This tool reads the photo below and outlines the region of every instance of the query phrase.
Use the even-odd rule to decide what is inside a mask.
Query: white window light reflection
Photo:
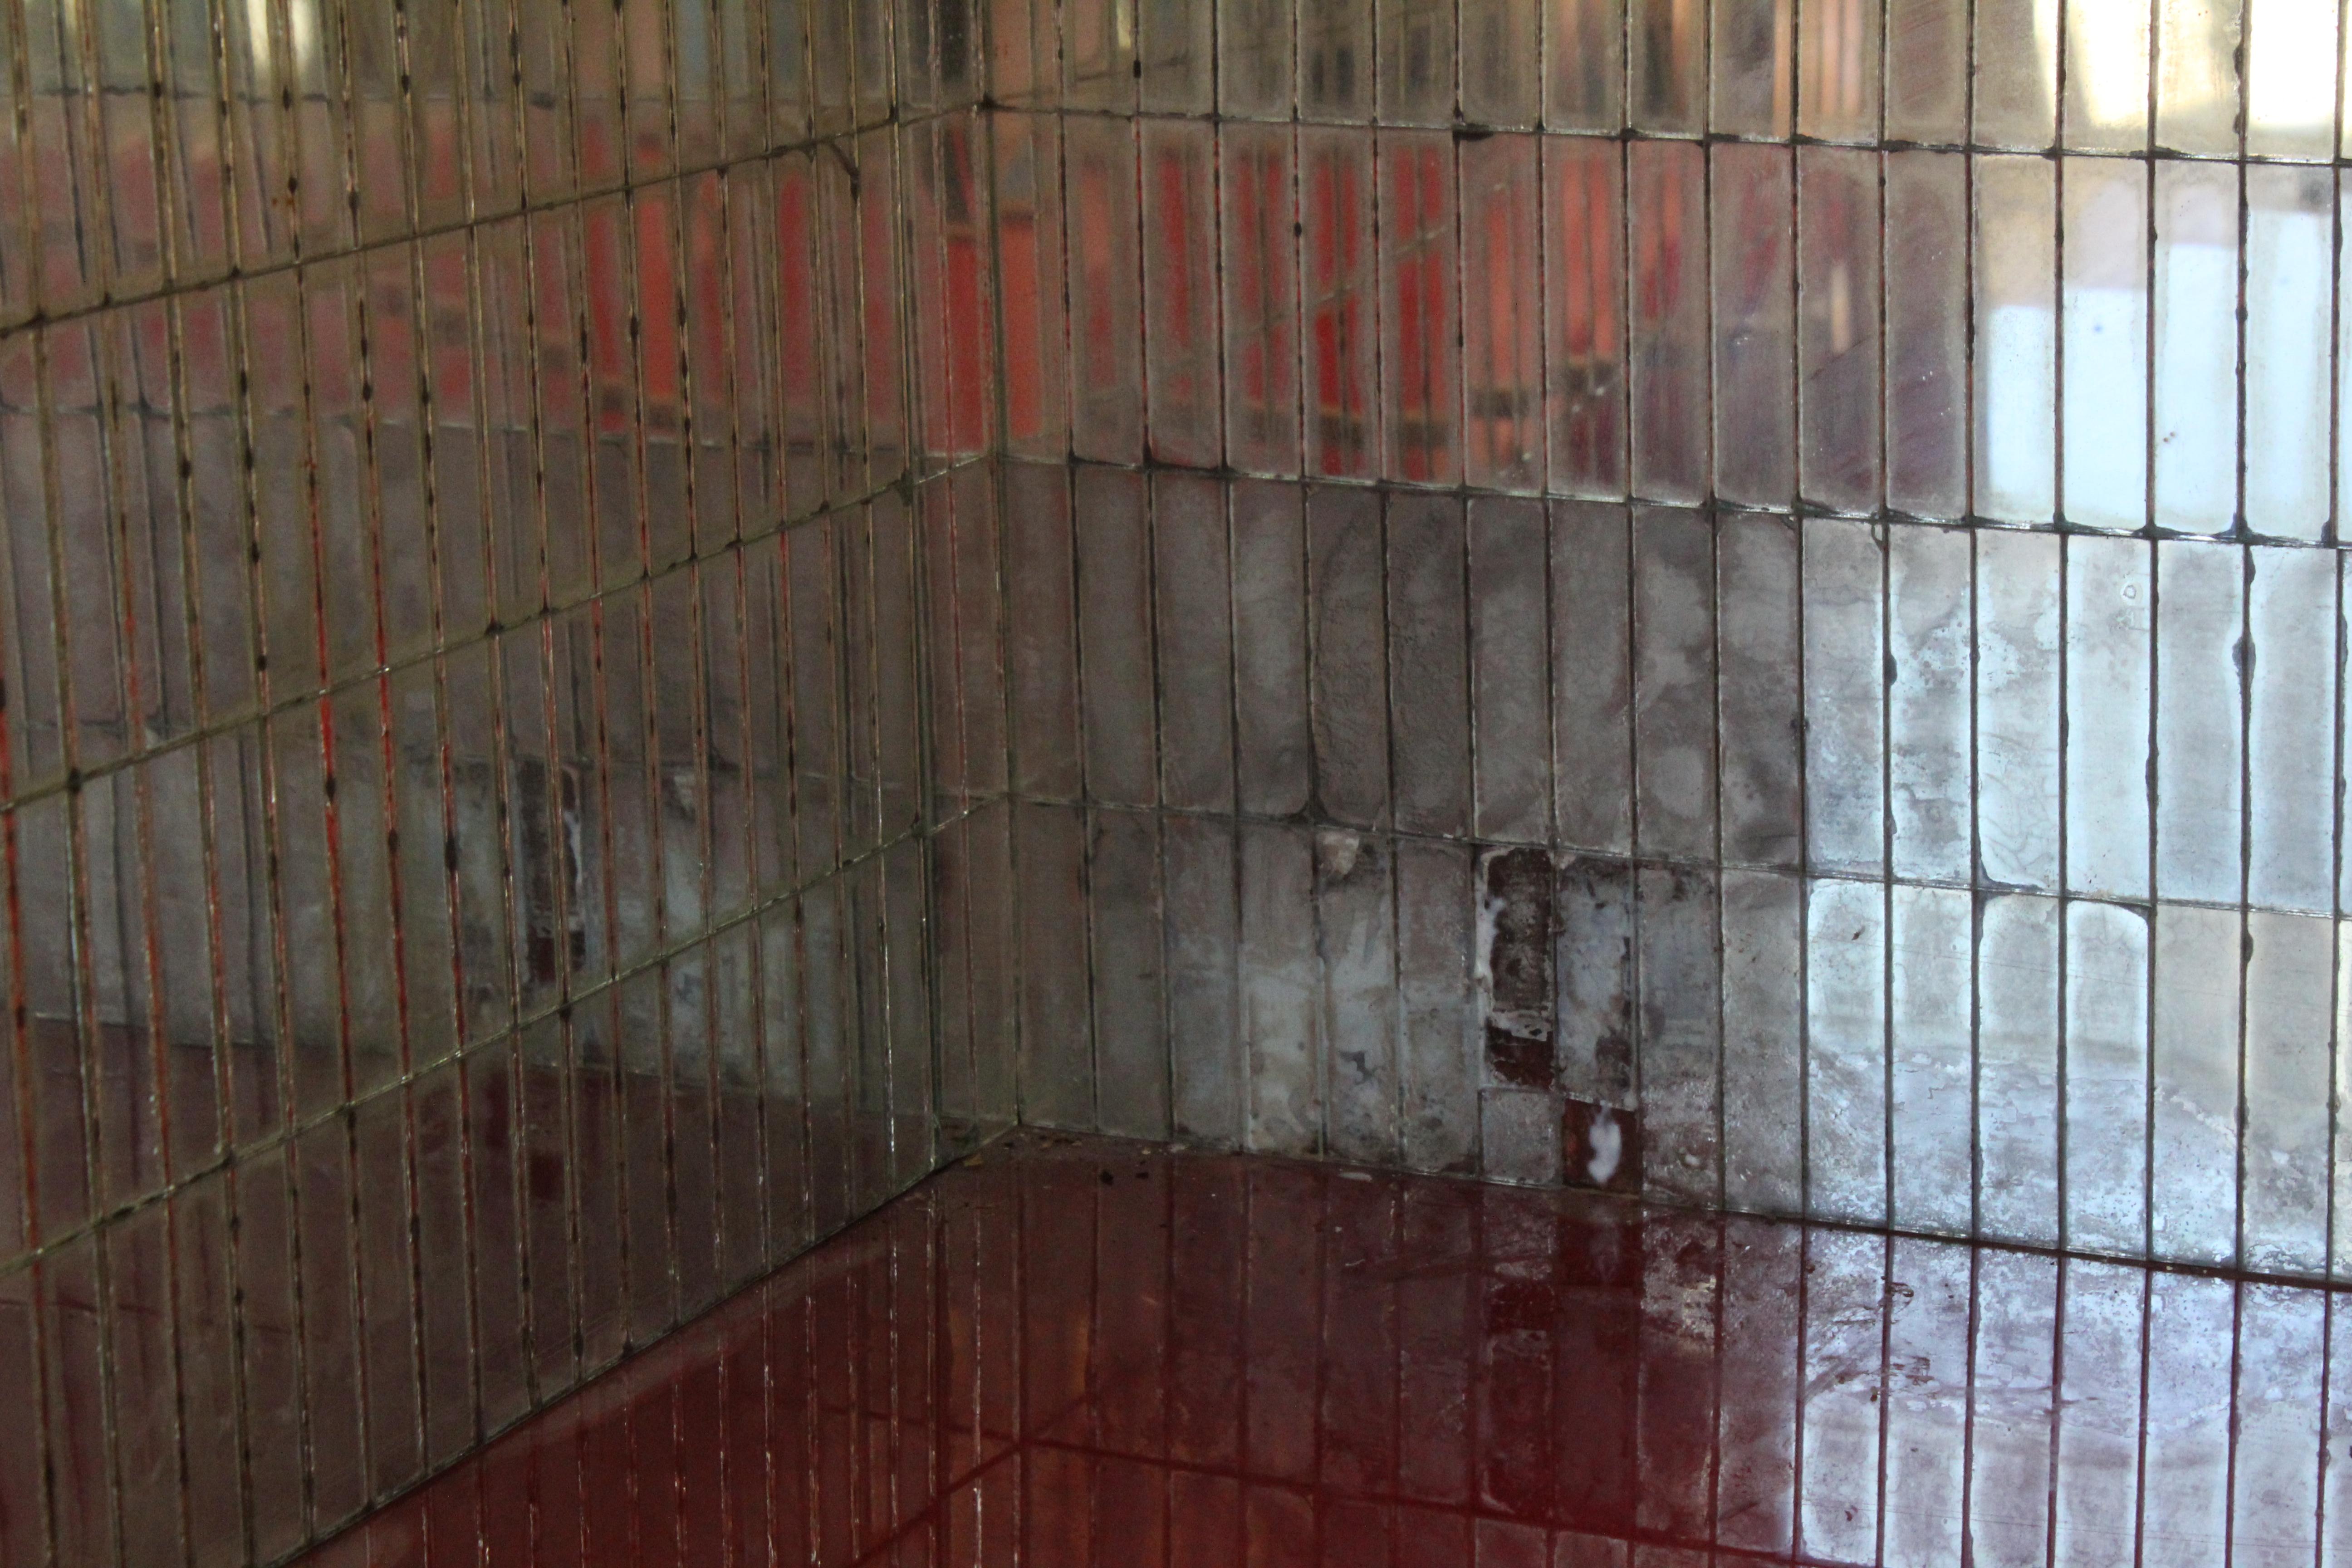
[[[1979,173],[1979,511],[2023,522],[2051,519],[2059,510],[2056,429],[2063,411],[2063,514],[2076,524],[2129,531],[2151,520],[2169,531],[2223,534],[2242,515],[2255,535],[2315,541],[2326,522],[2330,300],[2334,212],[2327,174],[2292,166],[2162,162],[2155,167],[2153,255],[2149,254],[2147,166],[2137,161],[2073,158],[2064,166],[2063,286],[2053,301],[2054,250],[2047,237],[2057,193],[2044,160],[1985,158]],[[2055,350],[2063,338],[2063,386]]]

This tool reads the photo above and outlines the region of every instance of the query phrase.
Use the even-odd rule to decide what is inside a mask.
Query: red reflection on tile
[[[1998,1414],[2022,1397],[2043,1410],[2037,1442],[2099,1442],[2108,1468],[2163,1464],[2166,1487],[2288,1500],[2287,1510],[2210,1521],[2210,1541],[2153,1523],[2174,1560],[2221,1561],[2228,1544],[2342,1542],[2314,1499],[2329,1291],[2208,1279],[2199,1288],[2240,1298],[2239,1323],[2164,1310],[2177,1275],[1642,1206],[1612,1198],[1221,1156],[1035,1133],[988,1149],[520,1426],[307,1560],[348,1568],[801,1563],[945,1568],[1522,1568],[1634,1563],[1963,1561],[1964,1542],[2044,1508],[2037,1478],[2023,1499]],[[2210,1476],[2178,1474],[2179,1446],[2152,1415],[2134,1433],[2137,1363],[2070,1335],[2139,1335],[2149,1365],[2232,1355],[2232,1335],[2284,1366],[2244,1379],[2215,1430],[2261,1429],[2263,1441],[2208,1444]],[[2072,1304],[2094,1272],[2112,1310],[2072,1328]],[[2042,1342],[2034,1358],[2003,1352],[2021,1335]],[[2065,1500],[2073,1470],[2041,1462]]]

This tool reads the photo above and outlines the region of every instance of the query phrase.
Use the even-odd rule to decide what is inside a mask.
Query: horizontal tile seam
[[[1646,869],[1767,875],[1795,880],[1969,893],[1989,898],[2026,897],[2064,903],[2085,903],[2145,911],[2168,909],[2191,909],[2329,920],[2352,919],[2352,913],[2305,907],[2163,896],[2135,896],[2074,889],[1875,873],[1845,868],[1808,868],[1792,862],[1726,859],[1593,847],[1558,839],[1444,832],[1391,825],[1372,826],[1309,816],[1122,802],[1013,790],[1001,796],[1013,806],[1124,814],[1242,827],[1272,827],[1376,837],[1465,849],[1539,848],[1570,858]]]
[[[1294,128],[1408,135],[1454,134],[1479,141],[1507,136],[1601,142],[1808,148],[1864,153],[1924,152],[1987,156],[2155,161],[2309,169],[2352,169],[2352,155],[2198,151],[2157,145],[2132,148],[1946,142],[1890,137],[1840,139],[1795,132],[1780,135],[1720,131],[1558,126],[1461,119],[1394,122],[1375,118],[1322,119],[1301,113],[1262,116],[1222,111],[1137,110],[1074,104],[991,101],[978,106],[988,111],[1131,121]]]
[[[994,461],[1051,471],[1067,468],[1130,473],[1145,476],[1183,476],[1229,483],[1255,483],[1465,500],[1628,507],[1652,510],[1802,521],[1815,521],[2005,533],[2028,533],[2150,542],[2187,542],[2275,549],[2352,552],[2352,538],[2339,541],[2263,534],[2241,528],[2217,532],[2184,531],[2151,523],[2123,531],[2063,520],[2015,520],[1979,515],[1936,516],[1882,507],[1870,510],[1842,510],[1801,500],[1780,505],[1720,498],[1660,497],[1638,494],[1498,489],[1466,482],[1437,484],[1400,478],[1309,474],[1181,464],[1157,460],[1126,462],[1090,457],[1041,458],[1008,449],[984,455]]]
[[[1668,1195],[1499,1181],[1488,1175],[1392,1165],[1369,1165],[1338,1156],[1244,1152],[1234,1146],[1171,1140],[1139,1139],[1087,1129],[1088,1140],[1183,1155],[1208,1155],[1276,1165],[1286,1164],[1318,1169],[1350,1169],[1472,1186],[1559,1194],[1573,1202],[1626,1211],[1630,1215],[1664,1215],[1706,1219],[1718,1224],[1754,1220],[1814,1231],[1927,1244],[2068,1262],[2118,1266],[2147,1273],[2220,1279],[2237,1284],[2282,1287],[2329,1295],[2352,1294],[2352,1279],[2257,1269],[2074,1247],[2054,1246],[1990,1235],[1936,1231],[1779,1211],[1683,1201]],[[1045,1131],[1041,1124],[1024,1121],[1019,1127]]]

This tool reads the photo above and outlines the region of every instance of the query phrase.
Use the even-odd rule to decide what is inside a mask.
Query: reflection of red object
[[[1042,296],[1038,225],[1034,205],[1008,206],[1000,213],[997,229],[1003,281],[1000,306],[1003,325],[1003,361],[1002,368],[1009,437],[1015,442],[1034,441],[1050,428],[1040,341],[1046,317]]]
[[[679,395],[679,353],[675,234],[670,190],[666,188],[640,193],[635,204],[636,236],[636,293],[633,308],[640,326],[639,353],[643,389],[650,418],[658,411],[675,419],[674,406]]]
[[[1476,225],[1475,257],[1484,258],[1483,272],[1473,274],[1471,256],[1465,256],[1465,341],[1484,346],[1486,363],[1465,371],[1472,382],[1467,435],[1472,460],[1489,482],[1518,459],[1520,410],[1528,405],[1540,378],[1533,355],[1537,332],[1522,324],[1538,310],[1539,294],[1521,283],[1534,279],[1521,236],[1532,240],[1531,215],[1509,201],[1490,201],[1465,216],[1465,226]],[[1482,370],[1487,384],[1475,384]]]
[[[609,437],[629,432],[631,411],[620,392],[629,374],[629,295],[625,284],[626,235],[617,203],[589,207],[583,221],[586,317],[593,414],[596,433]]]
[[[1634,228],[1635,306],[1643,325],[1653,325],[1671,319],[1679,304],[1684,247],[1688,243],[1683,232],[1685,204],[1676,200],[1662,201],[1647,215],[1651,220]]]
[[[1160,229],[1148,238],[1177,258],[1186,258],[1196,246],[1205,248],[1213,242],[1209,233],[1195,235],[1189,221],[1188,187],[1192,182],[1208,178],[1208,170],[1173,151],[1163,150],[1155,157],[1150,174],[1158,188],[1152,210],[1159,217]],[[1189,368],[1204,347],[1196,332],[1200,312],[1192,297],[1192,268],[1181,263],[1161,269],[1166,298],[1154,302],[1153,317],[1173,339],[1151,345],[1155,352],[1165,351],[1166,363]],[[1184,402],[1200,395],[1197,388],[1185,384],[1179,393]]]
[[[1383,376],[1396,388],[1390,440],[1397,478],[1440,480],[1458,477],[1453,437],[1458,418],[1456,347],[1460,326],[1454,310],[1455,234],[1452,196],[1454,148],[1450,140],[1419,140],[1382,144],[1381,156],[1388,174],[1388,204],[1381,216],[1385,234],[1393,237],[1393,298],[1388,301],[1396,311],[1396,364],[1383,367]]]
[[[1313,361],[1312,393],[1320,416],[1314,422],[1319,439],[1311,465],[1315,471],[1332,475],[1368,473],[1371,416],[1368,395],[1370,344],[1365,295],[1370,281],[1362,243],[1368,193],[1363,163],[1333,151],[1318,153],[1309,159],[1307,194],[1308,326]]]
[[[1564,157],[1556,162],[1557,219],[1566,238],[1560,251],[1562,266],[1553,281],[1564,326],[1564,348],[1580,364],[1614,359],[1621,349],[1615,258],[1619,247],[1615,160],[1612,148],[1607,165],[1590,156]]]
[[[1381,153],[1389,174],[1384,226],[1395,238],[1393,293],[1390,301],[1396,311],[1396,363],[1382,371],[1396,391],[1393,415],[1400,426],[1391,436],[1401,479],[1434,479],[1449,466],[1445,454],[1452,419],[1446,349],[1456,328],[1448,310],[1448,272],[1454,264],[1453,233],[1438,147],[1412,145],[1395,151],[1384,146]]]
[[[1004,400],[1006,441],[1015,449],[1034,452],[1051,446],[1062,424],[1060,359],[1047,335],[1058,340],[1062,328],[1062,288],[1056,205],[1048,200],[1059,177],[1050,153],[1053,143],[1041,135],[1040,122],[1026,115],[1003,115],[997,119],[992,129],[996,150],[994,227],[1002,348],[995,374]]]
[[[1645,493],[1696,500],[1708,486],[1711,378],[1706,289],[1706,149],[1692,142],[1636,142],[1628,148],[1630,225],[1633,236],[1630,362],[1632,366],[1633,487]]]
[[[821,437],[818,410],[821,389],[812,211],[814,195],[809,166],[803,158],[788,158],[778,164],[775,186],[775,270],[784,424],[788,446],[796,452],[814,451]]]
[[[1114,320],[1114,301],[1133,294],[1133,285],[1123,290],[1112,274],[1118,246],[1111,226],[1114,216],[1128,210],[1110,188],[1114,177],[1131,174],[1131,167],[1076,159],[1071,175],[1077,185],[1071,197],[1071,207],[1080,219],[1075,227],[1073,264],[1082,275],[1085,309],[1084,318],[1072,323],[1076,372],[1082,376],[1117,364],[1115,343],[1121,330],[1133,325]],[[1121,389],[1131,396],[1141,389]]]
[[[1575,486],[1611,489],[1622,483],[1623,426],[1620,366],[1623,348],[1621,193],[1623,169],[1616,143],[1561,141],[1546,149],[1544,171],[1549,205],[1548,376],[1558,405],[1552,435],[1551,478]]]
[[[901,356],[908,338],[899,261],[898,170],[888,136],[869,135],[860,142],[858,175],[854,184],[859,246],[856,257],[863,305],[860,342],[863,351],[866,406],[864,440],[875,448],[897,449],[906,438],[900,401]]]
[[[946,433],[950,453],[975,453],[986,445],[988,420],[989,322],[985,304],[986,247],[971,197],[977,185],[972,132],[975,121],[957,120],[945,126],[941,135],[940,211],[944,229],[948,397]]]
[[[699,404],[725,417],[729,412],[723,400],[730,361],[725,303],[728,298],[725,247],[727,233],[719,208],[720,192],[717,181],[705,175],[689,185],[685,260],[692,329],[688,363]],[[724,424],[719,429],[696,432],[698,443],[730,439],[730,432]],[[740,438],[753,439],[756,433],[745,430]],[[759,403],[746,396],[744,403],[756,408]],[[751,330],[752,324],[745,321],[738,330]]]
[[[1290,420],[1296,411],[1286,405],[1292,395],[1291,367],[1276,362],[1290,351],[1293,340],[1280,330],[1294,306],[1284,275],[1289,251],[1285,240],[1292,219],[1289,168],[1283,157],[1257,149],[1236,156],[1229,150],[1235,170],[1228,181],[1228,218],[1241,240],[1224,279],[1230,319],[1247,327],[1235,334],[1228,374],[1234,378],[1237,406],[1266,417],[1269,424]]]

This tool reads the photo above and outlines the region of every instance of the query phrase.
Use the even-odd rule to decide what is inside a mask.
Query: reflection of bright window
[[[2242,42],[2248,146],[2258,153],[2325,157],[2333,141],[2337,59],[2336,0],[2246,0],[2242,21],[2239,5],[2224,3],[2156,9],[2157,142],[2214,153],[2229,150],[2239,104],[2238,62]],[[2070,0],[2065,25],[2074,43],[2066,59],[2072,145],[2136,145],[2147,119],[2150,13],[2148,0]],[[2037,31],[2043,82],[2054,79],[2056,6],[2040,6]],[[2205,129],[2184,143],[2172,134],[2189,126]]]
[[[305,72],[317,67],[320,29],[319,0],[289,0],[285,11],[290,68]],[[277,65],[277,44],[271,23],[269,0],[244,0],[246,47],[251,55],[256,74],[266,77]]]
[[[2072,102],[2099,128],[2117,127],[2146,120],[2147,93],[2147,35],[2149,20],[2148,0],[2071,0],[2067,24],[2077,43],[2067,62]],[[2040,39],[2045,61],[2054,55],[2054,37],[2044,32]],[[2054,21],[2054,10],[2043,8],[2044,26]]]
[[[2171,165],[2159,172],[2155,280],[2157,334],[2155,367],[2155,514],[2161,526],[2194,532],[2226,530],[2235,511],[2237,226],[2235,170],[2221,165]]]
[[[289,0],[287,8],[287,27],[292,68],[308,71],[318,64],[320,23],[318,0]],[[256,0],[257,8],[266,8],[266,0]],[[266,26],[256,36],[267,37]]]
[[[246,0],[246,25],[249,49],[258,70],[267,71],[270,63],[272,49],[270,38],[268,0]]]
[[[2247,49],[2249,139],[2258,149],[2272,139],[2302,141],[2317,132],[2317,146],[2309,149],[2324,154],[2332,137],[2336,94],[2336,50],[2328,46],[2336,30],[2336,0],[2252,0]]]
[[[2328,331],[2332,252],[2326,177],[2315,171],[2267,168],[2248,171],[2250,189],[2287,187],[2295,205],[2258,204],[2249,214],[2245,509],[2251,527],[2259,533],[2303,539],[2318,539],[2328,517]]]
[[[2249,529],[2262,536],[2317,539],[2327,516],[2328,325],[2332,260],[2327,178],[2323,172],[2273,165],[2245,170],[2243,413],[2239,401],[2239,168],[2230,164],[2168,163],[2158,166],[2152,273],[2146,258],[2145,165],[2135,161],[2069,160],[2064,278],[2059,311],[2050,304],[2050,285],[1998,266],[1979,311],[1980,511],[2026,521],[2052,515],[2056,412],[2063,405],[2065,511],[2070,521],[2099,528],[2135,529],[2148,517],[2171,531],[2227,532],[2238,515],[2239,451],[2244,448],[2244,510]],[[1985,236],[1986,246],[2015,244],[2015,224]],[[2063,333],[2063,386],[2057,384],[2056,349]]]
[[[1987,310],[1979,332],[1979,359],[1984,385],[1979,438],[1984,448],[1984,480],[1978,509],[1991,517],[2024,521],[2047,514],[2051,502],[2052,430],[2050,422],[2055,313],[2043,305],[1997,302]]]

